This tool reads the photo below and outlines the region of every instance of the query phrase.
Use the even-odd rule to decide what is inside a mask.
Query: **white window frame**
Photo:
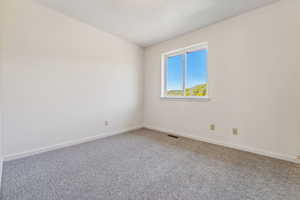
[[[203,97],[199,96],[168,96],[167,93],[167,82],[166,84],[167,78],[167,62],[169,57],[179,55],[185,55],[185,57],[184,62],[187,62],[186,55],[190,52],[197,51],[203,49],[207,49],[208,51],[208,44],[206,41],[205,43],[201,43],[182,48],[167,52],[162,54],[161,59],[161,98],[163,99],[176,100],[189,100],[204,101],[208,101],[210,100],[209,96],[210,92],[209,87],[209,78],[208,76],[207,87],[207,96]],[[184,95],[185,95],[186,75],[186,67],[185,68],[184,66],[183,83]],[[207,71],[209,77],[208,61],[207,62]],[[187,63],[183,64],[186,66],[186,64]]]

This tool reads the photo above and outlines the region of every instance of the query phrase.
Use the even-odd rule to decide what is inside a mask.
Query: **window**
[[[190,47],[185,48],[166,53],[162,55],[162,97],[169,98],[175,98],[198,99],[208,99],[208,75],[207,68],[208,48],[208,44],[200,44],[198,45],[194,45]]]

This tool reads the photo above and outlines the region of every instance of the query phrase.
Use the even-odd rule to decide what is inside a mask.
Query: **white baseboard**
[[[54,145],[28,151],[15,154],[5,155],[3,161],[9,161],[26,157],[54,150],[88,142],[107,137],[120,134],[127,132],[132,131],[143,128],[145,128],[164,133],[167,133],[196,140],[227,147],[239,150],[253,153],[273,158],[287,161],[295,163],[300,164],[300,161],[295,157],[289,155],[285,155],[271,152],[264,150],[243,146],[235,144],[226,143],[214,140],[207,138],[191,135],[172,130],[160,128],[159,128],[146,125],[142,126],[138,126],[113,132],[101,134],[94,136],[84,138]],[[2,167],[0,162],[0,172],[2,171]],[[0,183],[1,185],[1,179]],[[1,178],[1,173],[0,177]]]
[[[143,128],[143,126],[135,126],[137,127],[133,127],[121,130],[111,132],[107,133],[104,133],[97,135],[89,137],[87,137],[76,140],[66,142],[45,147],[31,150],[29,151],[13,154],[8,155],[4,156],[4,161],[9,161],[18,159],[46,152],[51,151],[58,149],[76,145],[92,141],[103,138],[120,134],[125,133],[131,131],[137,130]]]
[[[235,144],[226,143],[214,140],[208,138],[204,138],[199,136],[196,136],[178,132],[177,131],[160,128],[149,126],[145,125],[144,128],[152,130],[170,134],[191,139],[205,142],[218,145],[227,147],[243,151],[252,153],[269,157],[273,158],[287,161],[295,163],[300,164],[300,160],[297,159],[296,156],[285,155],[271,152],[265,150],[257,149],[245,146],[243,146]]]
[[[1,192],[1,188],[2,184],[1,186],[2,180],[2,176],[3,164],[3,160],[1,157],[0,162],[0,190]],[[1,193],[0,196],[1,198]]]

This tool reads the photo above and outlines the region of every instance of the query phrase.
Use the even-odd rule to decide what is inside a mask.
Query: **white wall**
[[[36,1],[26,0],[1,0],[3,11],[3,24],[1,28],[1,48],[3,64],[1,78],[3,99],[4,137],[4,153],[5,157],[20,153],[100,134],[116,132],[141,126],[143,118],[142,112],[143,106],[143,91],[142,68],[143,50],[135,45],[70,18],[40,5]],[[104,120],[109,120],[109,127],[104,126]]]
[[[246,14],[146,49],[145,56],[145,79],[143,83],[143,50],[128,42],[93,28],[42,6],[31,0],[1,0],[0,33],[0,74],[4,138],[4,153],[6,157],[28,151],[87,137],[120,131],[141,126],[144,116],[144,125],[150,127],[223,144],[236,146],[255,151],[289,159],[293,159],[300,154],[300,125],[299,121],[300,105],[299,85],[300,61],[299,41],[300,29],[300,2],[295,0],[284,0],[275,4]],[[191,45],[200,42],[209,42],[209,72],[210,102],[169,101],[160,99],[160,53]],[[240,128],[240,136],[234,136],[230,133],[233,127]],[[211,133],[207,126],[215,122],[217,130]],[[109,121],[109,127],[104,127],[104,119]],[[143,116],[143,102],[145,111]]]
[[[300,43],[300,1],[294,0],[283,0],[278,3],[245,14],[169,41],[147,48],[145,54],[145,107],[144,122],[145,126],[231,146],[287,159],[294,160],[296,156],[300,154],[300,125],[299,121],[300,107],[300,94],[299,90],[300,80],[300,53],[299,49]],[[166,52],[200,42],[209,42],[209,83],[211,102],[206,102],[169,101],[160,99],[160,66],[160,54]],[[233,136],[230,129],[235,127],[239,128],[240,136]],[[210,132],[208,128],[210,123],[216,123],[216,132]]]
[[[2,1],[0,1],[0,189],[1,187],[2,176],[3,160],[3,131],[2,118],[2,114],[3,106],[2,104],[3,96],[1,92],[2,85],[1,83],[2,65],[2,60],[3,62],[2,56],[2,41],[1,39],[3,30],[2,32],[1,30],[3,19],[3,8]]]
[[[2,117],[1,108],[2,110],[1,99],[0,101],[0,191],[1,189],[2,177],[3,161],[3,136],[2,127],[3,129],[2,124]],[[1,63],[0,66],[1,68]],[[1,94],[0,97],[1,98]],[[1,197],[1,193],[0,195]]]

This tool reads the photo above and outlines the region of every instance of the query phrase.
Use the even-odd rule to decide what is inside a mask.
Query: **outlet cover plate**
[[[233,135],[238,135],[239,133],[238,134],[238,129],[237,128],[233,128],[232,131]]]

